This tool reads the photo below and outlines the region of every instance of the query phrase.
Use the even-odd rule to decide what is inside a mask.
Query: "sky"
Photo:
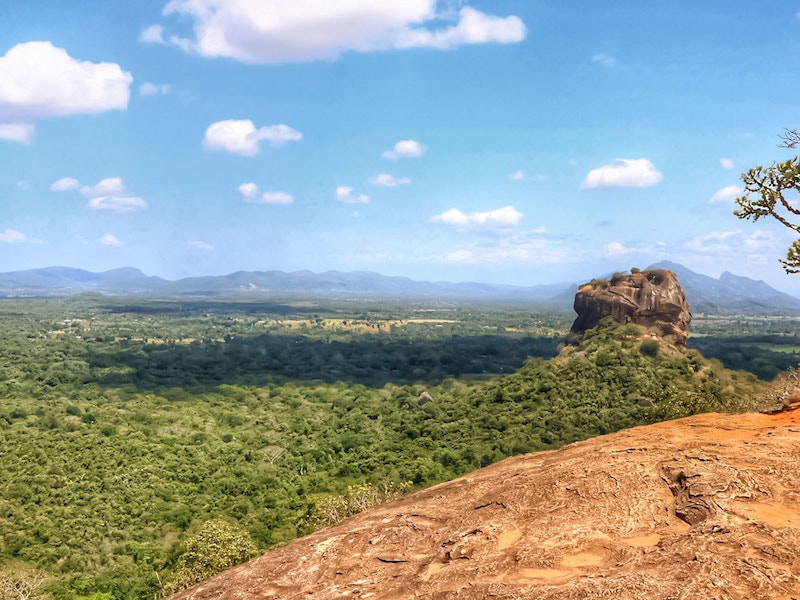
[[[584,281],[607,273],[669,260],[714,277],[728,270],[800,296],[800,275],[786,275],[778,263],[795,237],[778,223],[742,221],[733,216],[743,171],[794,156],[778,139],[784,129],[800,127],[800,0],[673,0],[669,2],[562,0],[25,0],[1,0],[0,5],[0,272],[60,265],[98,271],[127,266],[170,279],[247,270],[373,271],[423,280],[472,281],[521,285]]]

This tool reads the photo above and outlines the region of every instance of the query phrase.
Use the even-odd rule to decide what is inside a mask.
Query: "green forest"
[[[15,577],[38,582],[30,598],[116,600],[160,597],[301,535],[394,496],[450,479],[515,454],[553,448],[622,428],[710,410],[735,411],[773,407],[778,399],[770,380],[797,363],[800,346],[788,321],[702,322],[687,351],[638,327],[606,321],[569,345],[564,342],[574,315],[495,306],[364,302],[235,302],[200,300],[133,301],[88,294],[64,299],[14,299],[0,303],[0,590]],[[208,561],[209,548],[220,541],[229,551]]]

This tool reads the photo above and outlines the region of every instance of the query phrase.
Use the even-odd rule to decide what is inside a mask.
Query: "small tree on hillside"
[[[796,157],[769,167],[758,166],[742,174],[745,194],[734,201],[741,207],[733,212],[739,219],[751,219],[755,222],[764,217],[769,216],[800,235],[800,223],[795,222],[800,218],[800,208],[794,200],[800,199],[797,195],[800,190],[800,157]],[[800,273],[800,237],[788,248],[786,260],[779,260],[787,273]],[[780,145],[787,148],[796,148],[800,143],[800,132],[795,129],[785,131]]]
[[[253,557],[257,549],[248,532],[222,519],[213,519],[204,523],[198,532],[187,540],[185,553],[178,559],[176,571],[170,581],[165,587],[165,591],[171,593],[191,586],[207,579],[218,573],[244,562]]]

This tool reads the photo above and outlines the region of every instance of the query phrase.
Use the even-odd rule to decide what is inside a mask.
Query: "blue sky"
[[[784,127],[800,127],[800,79],[796,65],[800,44],[800,2],[697,1],[391,0],[80,0],[2,0],[0,20],[0,272],[62,264],[96,271],[129,265],[169,279],[242,270],[369,270],[419,279],[527,284],[578,280],[667,259],[716,277],[725,269],[800,295],[800,277],[785,275],[777,261],[793,240],[788,230],[768,222],[741,222],[732,215],[742,170],[793,156],[777,144]]]

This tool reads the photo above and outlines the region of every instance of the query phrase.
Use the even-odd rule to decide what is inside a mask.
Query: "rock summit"
[[[684,292],[673,272],[660,269],[640,271],[634,269],[630,274],[615,274],[610,280],[596,279],[581,286],[575,296],[574,309],[578,315],[572,326],[571,332],[579,334],[596,326],[603,318],[609,316],[619,323],[633,323],[658,330],[659,335],[673,337],[676,345],[685,346],[687,341],[691,314]]]

